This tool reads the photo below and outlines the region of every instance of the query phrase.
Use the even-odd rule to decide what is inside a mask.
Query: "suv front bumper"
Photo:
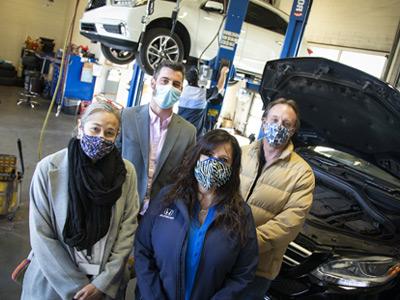
[[[120,39],[107,36],[103,36],[98,34],[94,32],[82,31],[80,31],[80,34],[86,37],[92,41],[93,42],[98,42],[108,47],[126,51],[136,51],[138,47],[138,43],[128,40]]]

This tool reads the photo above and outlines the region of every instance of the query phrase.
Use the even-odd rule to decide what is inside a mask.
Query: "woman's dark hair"
[[[194,175],[194,169],[201,154],[210,155],[218,146],[229,143],[232,149],[232,165],[231,163],[232,172],[229,181],[222,186],[216,189],[216,203],[222,207],[215,221],[216,225],[222,224],[233,235],[239,233],[241,242],[244,243],[247,237],[248,228],[249,224],[246,223],[245,203],[240,193],[241,150],[236,138],[231,135],[226,130],[217,129],[208,132],[200,138],[195,146],[186,154],[181,166],[176,171],[177,180],[168,193],[164,201],[168,205],[174,203],[177,199],[181,199],[187,206],[191,217],[193,217],[194,207],[198,199],[198,183]]]

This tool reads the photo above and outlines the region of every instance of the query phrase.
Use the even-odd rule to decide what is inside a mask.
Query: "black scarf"
[[[69,143],[68,148],[68,160],[69,168],[68,189],[69,199],[67,216],[63,231],[64,242],[68,245],[76,248],[80,251],[86,249],[91,256],[91,247],[104,236],[109,230],[112,207],[122,194],[122,186],[125,180],[126,174],[125,166],[120,153],[115,146],[112,152],[94,163],[82,150],[78,139],[72,138]]]

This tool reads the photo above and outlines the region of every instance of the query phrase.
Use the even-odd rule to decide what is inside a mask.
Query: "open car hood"
[[[366,73],[342,64],[322,58],[306,58],[293,58],[270,61],[265,66],[261,85],[259,90],[265,107],[270,101],[283,97],[295,100],[299,107],[301,119],[301,128],[294,143],[305,145],[314,145],[327,146],[353,154],[385,169],[400,179],[400,92],[390,86],[384,82]]]

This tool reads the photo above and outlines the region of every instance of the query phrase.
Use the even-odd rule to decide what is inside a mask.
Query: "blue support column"
[[[212,75],[211,86],[215,86],[217,83],[221,66],[224,65],[229,66],[229,70],[228,78],[233,70],[233,62],[241,30],[246,14],[249,0],[232,1],[230,0],[227,12],[226,19],[221,40],[220,41],[220,47],[216,57],[210,64],[211,68],[214,70]],[[218,118],[221,109],[222,103],[213,105],[208,104],[207,109],[207,124],[206,126],[208,130],[213,128]]]
[[[300,47],[301,42],[312,4],[312,0],[294,0],[290,16],[290,18],[280,58],[284,58],[293,57],[297,56],[298,51]]]
[[[212,81],[212,85],[216,85],[218,78],[218,72],[220,67],[222,63],[229,64],[230,70],[232,69],[232,63],[236,52],[237,44],[241,30],[246,14],[249,0],[243,0],[239,1],[229,1],[229,5],[227,11],[226,19],[222,37],[220,41],[220,47],[217,55],[213,63],[211,66],[214,70]]]
[[[281,53],[280,58],[284,58],[293,57],[297,56],[307,22],[312,4],[312,0],[294,0],[290,16],[288,27],[286,33],[284,42]],[[258,139],[262,138],[264,134],[263,132],[263,128],[261,127],[258,135]]]
[[[136,62],[135,62],[134,66],[133,75],[130,84],[129,95],[128,93],[127,107],[137,106],[140,104],[141,94],[142,96],[143,83],[144,73]]]

